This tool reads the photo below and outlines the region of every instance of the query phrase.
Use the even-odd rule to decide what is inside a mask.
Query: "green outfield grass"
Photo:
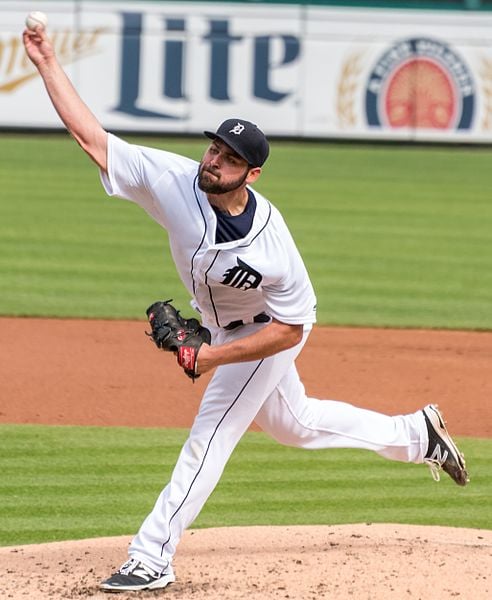
[[[310,272],[318,295],[319,321],[326,324],[485,329],[492,329],[492,227],[491,176],[492,149],[349,145],[320,143],[273,142],[271,158],[256,188],[281,209],[297,241]],[[165,232],[134,205],[105,197],[95,167],[67,135],[0,135],[0,280],[2,284],[0,315],[16,315],[143,318],[146,306],[157,298],[172,298],[181,306],[187,306],[188,298],[170,259]],[[199,158],[206,144],[205,140],[141,138],[137,141]]]
[[[492,150],[477,149],[273,142],[270,162],[257,186],[283,213],[297,241],[317,291],[320,323],[328,324],[485,329],[492,329],[492,205],[490,191]],[[164,231],[133,204],[105,197],[94,166],[67,135],[26,135],[0,134],[0,315],[143,319],[145,308],[157,298],[172,298],[186,312],[188,297],[174,270]],[[459,439],[471,467],[472,484],[460,489],[446,476],[436,485],[424,466],[395,464],[365,451],[305,451],[281,447],[259,433],[247,433],[233,455],[220,482],[193,526],[198,527],[267,524],[326,524],[364,522],[391,522],[492,528],[490,508],[492,440]],[[0,425],[0,545],[7,545],[135,533],[170,474],[186,435],[186,430]],[[199,158],[206,144],[204,140],[126,138]]]
[[[465,488],[457,487],[445,474],[439,484],[433,482],[426,466],[390,462],[370,452],[347,450],[308,451],[280,446],[260,433],[251,432],[246,434],[233,455],[220,482],[193,527],[231,526],[238,525],[332,524],[364,522],[387,522],[482,528],[492,529],[490,502],[492,495],[492,474],[489,467],[492,457],[492,440],[459,439],[472,469],[472,482]],[[42,426],[26,425],[0,425],[1,452],[0,457],[0,546],[135,533],[169,477],[186,434],[185,430]]]

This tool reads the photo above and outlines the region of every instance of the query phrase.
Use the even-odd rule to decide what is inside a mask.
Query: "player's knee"
[[[198,438],[190,438],[187,443],[183,450],[185,459],[189,465],[199,465],[203,461],[204,455],[204,446]]]
[[[294,447],[304,447],[310,439],[313,433],[305,429],[300,429],[298,430],[293,430],[278,432],[270,433],[271,437],[276,441],[281,444],[285,446]]]

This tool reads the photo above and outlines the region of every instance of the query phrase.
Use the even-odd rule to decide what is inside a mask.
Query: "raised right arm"
[[[42,78],[53,105],[68,131],[81,147],[98,166],[105,171],[107,170],[107,133],[94,115],[80,97],[57,60],[53,47],[43,27],[39,25],[34,31],[27,29],[23,32],[23,42],[28,56],[38,70]]]

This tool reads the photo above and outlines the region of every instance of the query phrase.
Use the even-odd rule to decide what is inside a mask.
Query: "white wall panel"
[[[198,133],[233,115],[255,121],[271,135],[329,138],[492,142],[492,15],[468,12],[363,10],[285,5],[262,5],[118,2],[73,2],[36,2],[36,8],[49,14],[49,28],[58,56],[80,94],[107,129],[152,132]],[[25,16],[33,8],[32,2],[6,0],[0,3],[0,127],[61,127],[38,75],[26,59],[20,39]]]

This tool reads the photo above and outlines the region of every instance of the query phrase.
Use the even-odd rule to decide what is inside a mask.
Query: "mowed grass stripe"
[[[465,488],[457,487],[445,474],[439,484],[433,483],[426,467],[419,465],[405,465],[385,460],[373,453],[353,450],[308,451],[280,446],[261,433],[249,432],[243,438],[227,466],[222,479],[193,526],[200,527],[246,525],[328,524],[362,522],[392,522],[492,528],[489,502],[492,492],[492,476],[488,467],[492,456],[492,440],[461,439],[460,443],[471,467],[472,483]],[[134,533],[152,507],[161,489],[168,480],[187,432],[183,430],[45,426],[25,425],[1,425],[0,482],[0,545],[6,545]]]
[[[329,324],[488,329],[492,328],[492,226],[492,206],[490,196],[492,149],[352,145],[273,141],[271,158],[256,187],[282,211],[304,257],[317,292],[319,322]],[[0,277],[4,286],[0,298],[0,314],[11,315],[143,318],[144,308],[157,297],[172,297],[180,305],[187,306],[189,298],[177,276],[170,256],[165,232],[134,204],[105,197],[96,169],[67,135],[1,135],[0,140],[2,201],[0,205]],[[207,141],[127,137],[132,141],[167,149],[199,159]]]

